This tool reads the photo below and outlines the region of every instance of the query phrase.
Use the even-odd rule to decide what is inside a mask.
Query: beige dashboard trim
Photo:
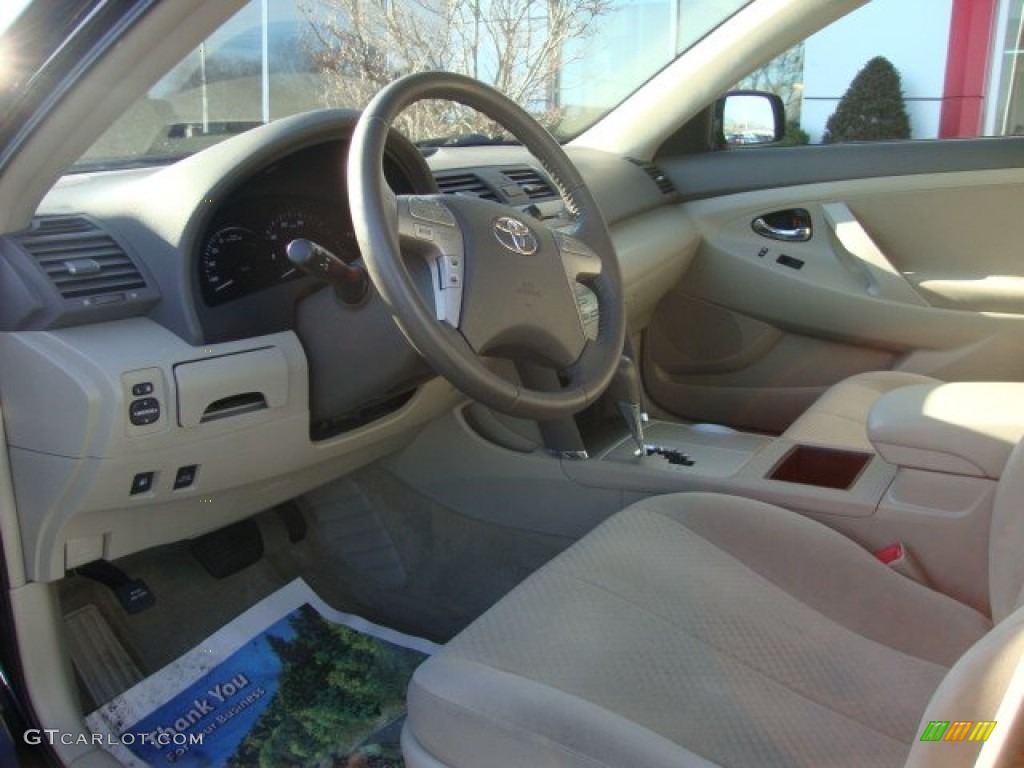
[[[680,281],[696,253],[700,240],[697,228],[681,206],[672,206],[645,213],[615,225],[611,231],[622,273],[628,328],[631,333],[637,333],[647,326],[658,302]]]
[[[363,427],[317,443],[310,442],[309,385],[305,356],[298,338],[291,332],[195,348],[152,321],[142,318],[54,331],[0,335],[0,354],[6,362],[0,373],[0,391],[7,418],[7,437],[27,578],[44,581],[62,578],[66,569],[95,558],[113,559],[144,548],[200,535],[282,502],[397,449],[417,429],[462,400],[447,382],[437,379],[425,384],[402,409]],[[202,365],[204,382],[215,382],[215,391],[204,385],[197,403],[206,403],[211,394],[229,397],[251,391],[266,392],[266,407],[240,410],[215,420],[179,426],[180,382],[173,373],[182,365]],[[151,371],[162,381],[165,393],[159,407],[169,416],[157,431],[133,430],[128,411],[135,396],[125,384],[126,372]],[[174,488],[179,468],[197,465],[196,480],[186,487]],[[152,473],[152,487],[131,493],[139,473]],[[186,414],[199,411],[186,400]]]

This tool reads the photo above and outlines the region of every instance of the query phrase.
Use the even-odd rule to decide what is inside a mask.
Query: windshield
[[[470,75],[498,88],[537,117],[557,137],[564,140],[586,129],[687,48],[750,0],[252,0],[169,72],[106,132],[76,164],[76,169],[115,168],[167,162],[279,117],[321,108],[362,108],[379,89],[404,73],[425,70],[447,70]],[[398,127],[416,142],[433,144],[501,142],[502,138],[483,117],[446,104],[425,103],[402,118]]]

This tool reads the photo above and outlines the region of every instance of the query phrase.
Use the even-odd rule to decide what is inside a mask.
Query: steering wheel
[[[614,247],[604,218],[578,171],[556,140],[525,111],[496,90],[472,78],[445,72],[424,72],[403,77],[382,89],[363,112],[352,137],[347,166],[347,185],[356,238],[372,281],[401,330],[427,362],[467,396],[507,415],[544,420],[575,413],[593,402],[609,384],[622,352],[625,330],[622,283]],[[446,195],[394,195],[383,176],[383,158],[391,124],[403,109],[425,98],[454,101],[484,113],[515,136],[548,171],[566,202],[573,222],[555,230],[512,207],[474,197]],[[483,361],[486,355],[528,362],[556,370],[563,386],[550,392],[505,380]],[[588,339],[575,299],[574,282],[586,284],[597,297],[600,316],[596,338]],[[427,305],[402,254],[425,258],[430,267],[435,307]]]

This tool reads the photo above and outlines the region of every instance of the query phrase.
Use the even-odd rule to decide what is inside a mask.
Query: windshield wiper
[[[454,147],[483,146],[516,146],[522,143],[514,139],[506,137],[493,137],[482,134],[471,133],[457,136],[428,139],[416,142],[416,146],[423,148]]]

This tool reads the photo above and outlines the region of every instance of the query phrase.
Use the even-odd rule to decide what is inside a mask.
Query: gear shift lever
[[[622,355],[610,388],[610,393],[617,405],[637,446],[636,455],[642,455],[647,451],[643,425],[649,420],[643,405],[642,389],[639,369],[630,356]]]
[[[632,438],[637,446],[634,455],[641,458],[658,456],[674,466],[690,467],[695,465],[695,461],[680,450],[665,446],[648,444],[645,435],[645,425],[649,419],[643,404],[643,394],[639,370],[635,362],[628,355],[623,355],[607,393],[616,403],[628,427]]]

